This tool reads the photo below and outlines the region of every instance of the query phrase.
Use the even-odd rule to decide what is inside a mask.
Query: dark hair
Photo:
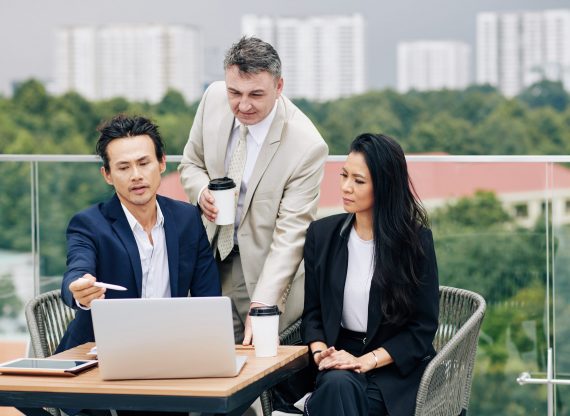
[[[147,118],[140,116],[134,116],[130,117],[123,114],[119,114],[101,125],[96,129],[101,133],[96,145],[96,154],[100,156],[103,162],[104,168],[108,173],[110,169],[109,160],[107,153],[107,147],[110,142],[116,139],[145,135],[149,136],[152,140],[154,144],[157,160],[161,161],[164,155],[164,144],[158,130],[158,126],[153,123]]]
[[[267,71],[276,79],[281,78],[281,61],[277,52],[270,44],[256,37],[248,37],[244,36],[238,42],[234,43],[226,53],[224,61],[224,71],[235,64],[239,69],[240,73],[245,74],[256,74],[262,71]]]
[[[428,227],[427,213],[420,203],[408,174],[406,160],[403,150],[395,140],[385,135],[365,133],[358,136],[351,144],[350,151],[362,154],[370,172],[372,180],[374,197],[373,219],[374,252],[373,293],[380,293],[380,301],[381,309],[388,322],[398,325],[404,324],[414,313],[413,295],[419,284],[419,271],[416,266],[418,257],[424,255],[421,244],[419,233],[421,227]]]

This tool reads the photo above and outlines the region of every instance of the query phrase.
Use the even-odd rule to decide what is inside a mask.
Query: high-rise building
[[[404,42],[398,44],[397,67],[397,87],[399,92],[406,92],[412,89],[422,91],[444,89],[463,89],[469,84],[470,48],[466,43],[455,41],[424,41]]]
[[[284,91],[287,96],[293,98],[303,98],[320,101],[330,100],[365,92],[364,23],[361,15],[355,14],[348,16],[316,16],[304,18],[246,15],[242,17],[242,33],[249,36],[254,35],[272,44],[278,52],[282,61],[282,71],[285,82]]]
[[[566,89],[570,91],[570,9],[518,12],[486,12],[477,14],[477,83],[482,84],[487,83],[496,87],[506,96],[511,97],[518,94],[525,88],[538,81],[545,79],[562,82]]]
[[[200,31],[195,27],[184,25],[110,25],[102,26],[67,27],[58,29],[56,35],[56,63],[54,93],[62,93],[73,90],[87,98],[95,100],[116,97],[123,97],[130,100],[140,101],[159,102],[169,88],[179,91],[188,102],[199,99],[203,91],[203,49]]]

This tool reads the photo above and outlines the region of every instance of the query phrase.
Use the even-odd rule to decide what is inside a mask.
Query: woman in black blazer
[[[305,271],[305,302],[301,329],[304,342],[309,345],[313,360],[318,369],[315,391],[306,402],[305,414],[310,416],[325,415],[382,415],[405,416],[413,414],[418,387],[424,369],[435,353],[432,344],[438,323],[439,286],[433,241],[426,213],[416,197],[408,175],[405,157],[401,147],[392,139],[384,135],[362,134],[353,141],[349,154],[340,174],[344,209],[349,213],[332,216],[313,222],[308,230],[304,251]]]

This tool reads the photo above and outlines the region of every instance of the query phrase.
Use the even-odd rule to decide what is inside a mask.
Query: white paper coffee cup
[[[232,179],[227,177],[210,180],[208,188],[215,200],[214,204],[218,210],[217,216],[215,220],[215,225],[226,225],[233,224],[235,220],[236,211],[236,198],[235,191],[236,185]]]
[[[255,353],[256,357],[272,357],[277,355],[277,348],[279,343],[278,332],[280,311],[276,305],[272,306],[266,306],[253,308],[249,311],[252,327],[253,337],[253,341],[255,349]]]

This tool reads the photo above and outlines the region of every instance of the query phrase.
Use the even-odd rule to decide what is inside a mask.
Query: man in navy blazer
[[[76,310],[76,317],[70,324],[58,347],[57,352],[94,340],[90,306],[93,299],[157,297],[221,296],[219,276],[198,209],[192,205],[157,195],[160,177],[166,166],[163,143],[156,126],[146,118],[118,116],[99,129],[101,134],[97,144],[97,152],[104,162],[101,172],[107,183],[114,186],[116,193],[109,201],[97,204],[78,213],[71,219],[67,231],[67,269],[62,282],[62,296],[65,303]],[[95,281],[124,286],[127,291],[118,291],[94,286]]]

